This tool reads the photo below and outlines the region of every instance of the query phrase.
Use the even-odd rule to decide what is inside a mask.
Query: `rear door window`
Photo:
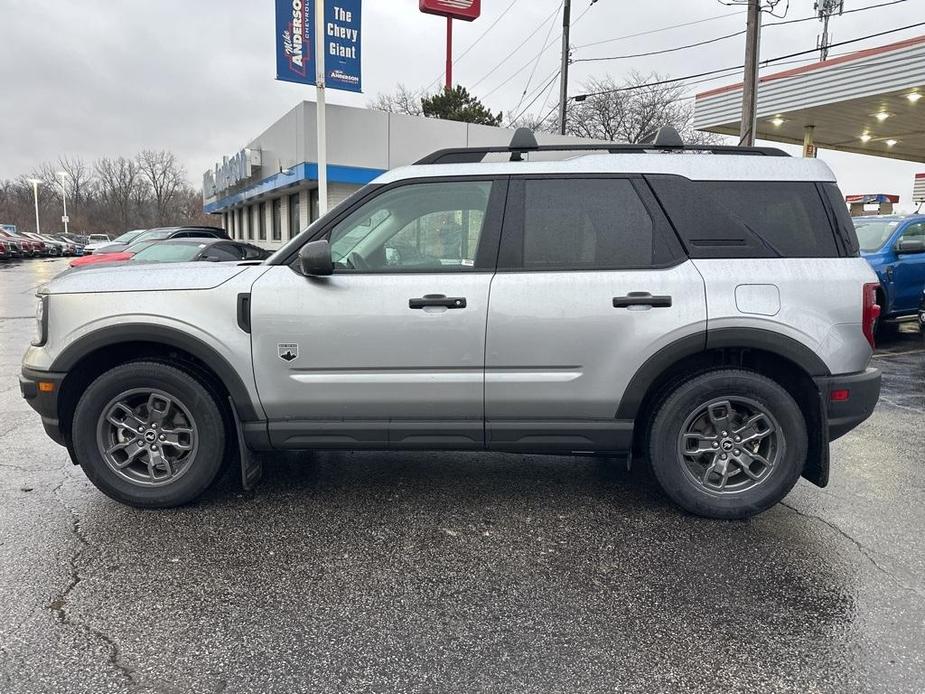
[[[662,263],[673,254],[665,245],[663,234],[657,231],[658,223],[641,197],[633,180],[629,178],[570,178],[512,178],[499,267],[503,269],[543,270],[609,270],[643,268]]]

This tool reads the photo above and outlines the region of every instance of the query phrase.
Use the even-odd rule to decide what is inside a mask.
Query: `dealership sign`
[[[249,179],[254,175],[255,169],[261,167],[261,151],[256,149],[244,149],[230,157],[224,157],[222,162],[215,164],[212,170],[206,171],[203,177],[203,198],[208,199],[240,183]]]
[[[466,21],[472,21],[476,19],[480,16],[480,0],[419,0],[419,8],[421,12],[449,17]]]
[[[915,175],[915,179],[913,193],[913,201],[917,203],[925,203],[925,173],[919,173]]]
[[[325,87],[356,92],[361,92],[361,0],[276,0],[276,39],[277,79],[309,85],[316,85],[315,34],[314,18],[316,2],[324,1],[324,65]]]

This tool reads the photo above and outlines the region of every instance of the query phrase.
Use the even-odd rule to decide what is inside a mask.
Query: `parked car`
[[[32,232],[21,232],[23,236],[42,243],[45,250],[44,255],[49,256],[61,256],[66,255],[66,251],[67,245],[63,243],[42,235]]]
[[[139,241],[131,245],[124,251],[116,253],[96,254],[73,260],[68,264],[75,268],[115,264],[129,262],[172,262],[265,260],[271,252],[251,244],[223,239],[205,238],[181,238],[183,239]]]
[[[110,253],[124,251],[131,242],[151,240],[164,240],[178,238],[228,238],[227,234],[223,229],[215,227],[186,226],[188,227],[175,227],[157,228],[146,230],[132,237],[130,241],[121,242],[117,240],[111,244],[95,250],[94,253]]]
[[[9,245],[4,240],[0,239],[0,259],[7,259],[12,257]]]
[[[88,243],[92,244],[99,243],[107,243],[112,241],[112,238],[107,234],[90,234],[88,237]]]
[[[24,257],[28,254],[27,250],[24,248],[22,240],[14,236],[9,232],[3,229],[0,229],[0,239],[7,245],[10,256],[15,258]]]
[[[74,256],[83,256],[85,253],[85,242],[79,240],[83,237],[73,235],[60,233],[61,234],[55,234],[53,237],[68,244],[68,254]]]
[[[881,307],[880,328],[887,321],[916,317],[925,283],[925,214],[905,216],[871,216],[854,218],[862,256],[870,263],[880,282],[876,300]]]
[[[829,476],[829,443],[869,417],[879,397],[880,372],[871,367],[876,275],[858,253],[857,236],[832,173],[822,160],[789,157],[778,149],[682,145],[676,131],[664,129],[647,145],[583,145],[581,155],[561,161],[522,161],[524,152],[575,151],[569,144],[538,146],[530,131],[518,130],[511,146],[442,151],[379,176],[261,263],[155,264],[131,262],[104,270],[62,273],[38,293],[36,337],[23,359],[21,390],[53,439],[65,446],[99,490],[124,503],[147,508],[173,506],[194,500],[215,481],[232,446],[247,481],[260,470],[253,450],[324,449],[440,449],[645,456],[664,492],[689,512],[721,519],[757,514],[780,501],[802,476],[823,487]],[[512,161],[480,162],[503,151]]]
[[[5,236],[18,242],[20,252],[22,257],[36,257],[43,254],[44,245],[39,242],[25,236],[20,232],[14,232],[7,229],[1,231]]]
[[[918,322],[922,333],[925,334],[925,292],[923,292],[923,296],[919,306],[918,315]]]
[[[110,241],[94,243],[87,243],[85,246],[85,253],[90,254],[102,251],[112,245],[117,244],[121,244],[126,245],[132,242],[139,236],[147,230],[145,229],[135,229],[122,234]],[[112,251],[123,250],[125,248],[119,248]]]

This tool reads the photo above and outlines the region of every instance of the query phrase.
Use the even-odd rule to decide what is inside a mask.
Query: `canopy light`
[[[770,120],[772,125],[776,126],[774,127],[779,127],[784,124],[786,120],[779,116],[777,116]]]
[[[892,114],[885,112],[878,112],[871,115],[875,118],[880,122],[882,122],[889,118]]]
[[[865,143],[870,141],[873,137],[868,133],[864,133],[860,136],[860,140]]]
[[[898,145],[898,140],[894,139],[889,139],[887,140],[886,141],[886,145],[889,147],[894,147],[897,143]]]
[[[923,95],[918,92],[914,92],[907,95],[906,98],[912,103],[916,103],[921,99]]]

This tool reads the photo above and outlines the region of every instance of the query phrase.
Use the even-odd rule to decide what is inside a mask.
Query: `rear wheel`
[[[225,430],[219,406],[204,385],[188,373],[158,362],[133,362],[112,368],[93,381],[79,401],[73,421],[73,446],[79,463],[95,486],[112,498],[133,506],[156,508],[177,506],[195,499],[214,481],[221,467],[225,446]]]
[[[655,475],[666,494],[686,510],[701,516],[727,519],[748,517],[765,510],[778,502],[791,490],[802,472],[807,450],[806,425],[800,408],[788,392],[775,382],[757,373],[734,369],[723,369],[706,373],[683,382],[665,398],[658,408],[649,433],[649,457]]]

